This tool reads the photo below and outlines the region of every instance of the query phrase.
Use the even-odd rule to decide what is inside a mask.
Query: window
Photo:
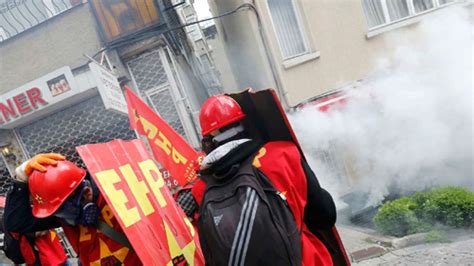
[[[132,1],[132,0],[107,1],[91,0],[88,1],[94,12],[100,31],[103,41],[109,44],[122,38],[129,37],[133,34],[142,30],[162,24],[164,21],[161,16],[159,9],[155,1],[151,0]]]
[[[401,0],[386,0],[385,2],[389,13],[389,17],[390,21],[393,21],[401,19],[405,17],[409,16],[409,11],[407,1]]]
[[[192,7],[193,6],[188,5],[183,8],[183,13],[186,19],[188,19],[188,17],[192,18],[193,20],[195,17],[195,13]]]
[[[401,20],[408,17],[414,16],[420,13],[433,9],[438,8],[441,6],[454,1],[455,0],[362,0],[363,9],[368,23],[369,28],[373,28]]]
[[[65,11],[82,4],[82,1],[76,0],[0,0],[0,42],[19,34]]]
[[[419,0],[417,1],[413,1],[414,6],[416,14],[417,13],[418,13],[434,8],[434,4],[432,0]]]
[[[269,10],[274,28],[282,54],[284,59],[290,59],[309,52],[309,51],[298,16],[294,0],[267,0]]]
[[[372,28],[379,25],[384,24],[386,23],[384,13],[384,11],[381,0],[363,0],[363,5],[366,16],[368,22],[369,28]]]
[[[442,5],[447,4],[454,1],[455,0],[439,0],[439,4]]]

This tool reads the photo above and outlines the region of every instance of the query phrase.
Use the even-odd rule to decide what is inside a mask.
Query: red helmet
[[[33,198],[33,205],[32,212],[35,217],[42,218],[52,215],[63,203],[70,194],[79,186],[86,175],[86,171],[69,161],[63,160],[65,161],[58,161],[56,166],[51,165],[47,167],[47,171],[45,172],[34,171],[31,175],[28,182],[29,186],[30,194]]]
[[[238,103],[232,98],[223,94],[218,96],[212,96],[206,100],[201,109],[199,118],[200,120],[201,130],[202,136],[207,135],[213,131],[221,128],[228,125],[240,120],[246,116],[242,111],[242,110]]]

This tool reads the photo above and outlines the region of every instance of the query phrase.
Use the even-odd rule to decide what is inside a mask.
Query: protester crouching
[[[82,265],[141,265],[140,260],[128,242],[110,208],[85,170],[66,160],[61,154],[39,154],[16,169],[16,179],[9,194],[5,209],[5,230],[20,234],[29,234],[53,228],[62,227],[66,236],[77,254]],[[30,205],[30,196],[33,201]]]

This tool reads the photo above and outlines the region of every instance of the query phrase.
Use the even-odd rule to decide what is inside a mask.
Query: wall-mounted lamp
[[[16,160],[16,157],[11,148],[11,147],[10,143],[0,143],[0,151],[5,158],[13,160]]]

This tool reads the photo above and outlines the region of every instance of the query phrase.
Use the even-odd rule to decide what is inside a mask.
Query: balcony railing
[[[83,0],[4,0],[0,0],[0,42],[4,41],[55,16],[78,5],[82,4]]]

